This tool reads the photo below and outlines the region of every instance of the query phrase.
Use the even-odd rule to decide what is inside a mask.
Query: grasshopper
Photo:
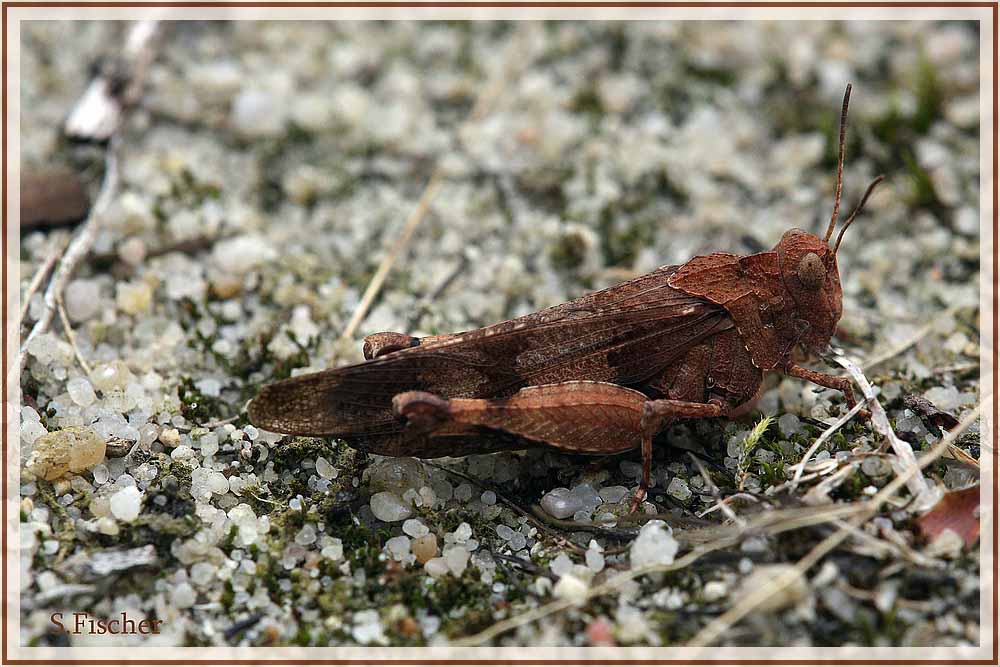
[[[833,213],[823,239],[799,229],[788,230],[772,250],[746,256],[724,253],[697,256],[680,266],[665,266],[623,283],[535,313],[471,331],[419,338],[396,332],[373,333],[364,340],[364,362],[283,380],[264,387],[248,408],[250,421],[258,427],[286,434],[338,437],[360,450],[386,455],[431,458],[546,446],[573,453],[603,456],[641,448],[642,478],[632,500],[633,512],[646,496],[650,481],[653,436],[675,420],[736,416],[754,405],[767,372],[778,372],[842,392],[852,408],[856,402],[849,379],[804,368],[793,360],[793,352],[819,353],[827,349],[843,310],[837,257],[841,241],[883,177],[874,179],[830,246],[840,209],[847,115],[851,90],[848,84],[843,101]]]

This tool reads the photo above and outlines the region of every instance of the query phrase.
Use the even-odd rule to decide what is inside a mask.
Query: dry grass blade
[[[77,344],[75,335],[65,308],[64,300],[61,294],[57,294],[56,298],[58,311],[63,328],[65,334],[77,360],[86,375],[90,375],[91,369],[82,354]]]
[[[737,516],[733,510],[725,503],[721,497],[719,488],[712,480],[704,465],[699,458],[695,456],[692,452],[688,452],[688,456],[694,463],[702,477],[708,490],[717,501],[716,505],[728,519],[742,526],[746,523]]]
[[[433,200],[443,185],[444,173],[439,165],[432,174],[417,204],[390,250],[377,268],[340,338],[346,340],[352,338],[374,302],[392,268],[400,256],[408,246],[417,227],[426,215]],[[504,88],[508,79],[512,77],[516,64],[523,62],[523,53],[519,46],[523,40],[519,36],[524,34],[520,31],[511,42],[499,74],[480,94],[472,111],[462,127],[465,127],[482,119],[488,112]]]
[[[57,232],[52,234],[50,242],[50,248],[43,263],[37,269],[23,297],[19,314],[19,326],[23,325],[33,296],[50,273],[62,255],[69,239],[69,234],[62,232]]]
[[[861,369],[852,361],[841,355],[835,355],[836,362],[845,368],[862,390],[871,412],[871,421],[875,429],[888,440],[902,467],[912,470],[907,482],[911,492],[921,507],[928,507],[937,501],[938,496],[924,478],[919,467],[911,446],[896,435],[883,408],[875,395],[872,387]]]
[[[350,339],[353,335],[364,318],[378,294],[389,272],[410,241],[416,228],[425,216],[434,198],[440,190],[443,180],[443,172],[437,168],[432,175],[418,202],[388,254],[383,259],[369,283],[356,309],[341,336],[342,339]]]
[[[938,321],[936,320],[917,330],[913,335],[861,364],[861,368],[866,371],[870,371],[873,368],[905,352],[932,333],[939,325]],[[943,312],[941,317],[947,317],[953,314],[957,310],[957,306],[952,306]]]
[[[858,403],[820,435],[807,451],[800,462],[795,466],[795,472],[789,488],[794,491],[800,481],[805,468],[812,457],[821,446],[861,410],[865,404]]]

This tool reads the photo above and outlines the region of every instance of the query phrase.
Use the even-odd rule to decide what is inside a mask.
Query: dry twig
[[[86,375],[90,375],[91,369],[82,354],[77,344],[75,335],[65,308],[64,300],[61,294],[56,295],[57,308],[63,328],[65,334],[77,360]]]
[[[23,297],[19,315],[19,327],[23,326],[31,300],[64,252],[67,243],[70,237],[68,233],[56,232],[51,235],[50,248],[45,260],[37,269]]]
[[[99,195],[86,220],[70,244],[55,270],[44,295],[44,309],[31,331],[24,340],[19,352],[18,368],[23,371],[27,356],[27,349],[36,338],[48,330],[57,308],[57,303],[77,266],[88,254],[99,232],[103,216],[117,192],[119,181],[119,171],[117,153],[117,140],[113,137],[107,153],[104,178]]]
[[[160,28],[160,21],[138,21],[131,24],[119,59],[105,62],[66,119],[64,129],[66,135],[75,139],[102,142],[112,138],[117,132],[124,118],[126,109],[138,101],[150,66],[155,57],[155,44]]]
[[[155,45],[160,29],[159,21],[138,21],[131,25],[117,65],[101,68],[68,116],[64,126],[65,135],[78,139],[109,142],[105,158],[105,172],[99,194],[86,219],[59,262],[45,292],[43,312],[24,341],[19,352],[18,369],[23,371],[27,356],[27,349],[33,340],[48,330],[66,286],[77,266],[90,252],[101,226],[102,218],[114,197],[119,186],[118,141],[117,132],[123,122],[125,109],[137,102],[141,94],[148,70],[156,55]],[[85,369],[85,363],[71,338],[70,342]],[[66,319],[67,338],[73,336]]]

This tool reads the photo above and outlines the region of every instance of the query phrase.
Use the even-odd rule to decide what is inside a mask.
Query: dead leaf
[[[947,492],[931,510],[917,520],[920,530],[928,543],[933,543],[944,530],[951,530],[961,537],[966,547],[972,547],[979,538],[980,528],[979,508],[980,502],[980,488],[978,484],[961,490]]]

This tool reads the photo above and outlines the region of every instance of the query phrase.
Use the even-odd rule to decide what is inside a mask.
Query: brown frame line
[[[0,416],[3,464],[1,518],[4,530],[0,540],[0,587],[3,606],[0,612],[0,664],[23,665],[391,665],[638,665],[882,665],[980,665],[997,664],[1000,657],[1000,627],[998,611],[998,541],[1000,526],[995,510],[998,503],[1000,451],[997,447],[1000,416],[1000,401],[997,397],[999,362],[997,342],[1000,335],[997,282],[1000,265],[998,211],[1000,188],[998,184],[998,2],[972,1],[949,2],[916,0],[898,2],[854,1],[837,2],[825,0],[810,2],[776,1],[722,2],[718,1],[694,2],[588,2],[502,1],[494,2],[465,0],[427,3],[395,1],[328,2],[204,1],[166,0],[162,2],[143,0],[116,2],[83,0],[58,2],[22,1],[2,2],[2,122],[2,231],[3,264],[0,274],[4,347],[0,361],[3,382],[0,392],[4,407],[8,401],[7,382],[9,366],[7,357],[8,309],[8,197],[7,68],[8,64],[7,7],[68,7],[73,8],[150,7],[209,8],[225,7],[334,8],[563,8],[772,8],[795,7],[815,8],[846,7],[936,8],[967,7],[992,8],[993,48],[992,152],[993,168],[992,196],[993,216],[993,281],[992,290],[993,322],[993,478],[992,482],[994,509],[993,532],[993,652],[991,660],[801,660],[642,660],[367,660],[322,659],[310,660],[112,660],[8,660],[7,649],[8,632],[6,615],[7,589],[7,437],[8,421],[6,408]]]

